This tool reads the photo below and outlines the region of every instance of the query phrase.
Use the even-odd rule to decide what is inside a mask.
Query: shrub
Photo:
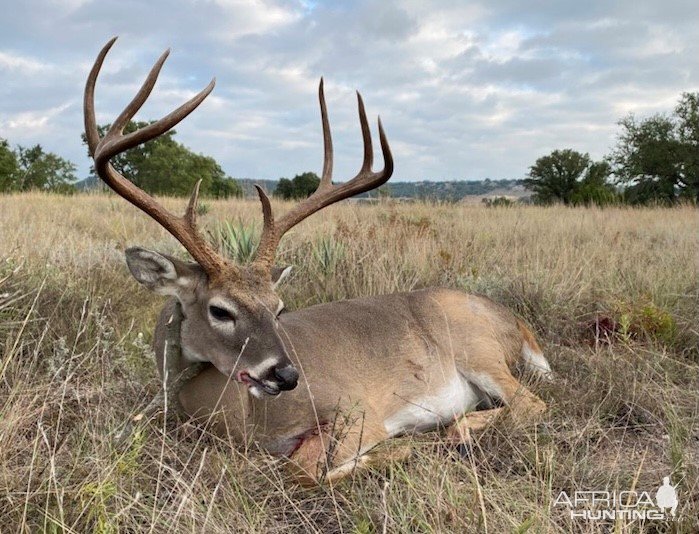
[[[219,250],[226,256],[239,263],[246,263],[251,260],[256,250],[259,237],[255,224],[247,225],[241,222],[232,223],[228,221],[224,221],[215,227],[212,236]]]

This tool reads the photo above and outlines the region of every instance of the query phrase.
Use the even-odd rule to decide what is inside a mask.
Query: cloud
[[[70,103],[45,110],[21,112],[10,115],[3,119],[0,119],[0,128],[7,131],[11,135],[15,134],[19,138],[27,137],[25,132],[32,132],[33,135],[37,133],[50,133],[49,126],[54,118],[65,111],[70,108]]]
[[[41,62],[33,58],[23,56],[0,50],[0,71],[7,71],[13,74],[29,75],[36,74],[46,69],[48,67]]]
[[[110,122],[137,90],[154,60],[170,45],[173,50],[154,91],[138,117],[145,119],[161,117],[217,76],[215,93],[177,128],[179,139],[196,151],[213,155],[232,176],[273,178],[321,168],[322,146],[316,91],[321,74],[324,78],[336,149],[337,179],[353,176],[362,157],[354,91],[360,89],[373,123],[380,112],[396,155],[395,180],[520,178],[536,158],[556,148],[571,147],[601,157],[613,146],[617,120],[626,113],[646,114],[671,110],[681,92],[698,90],[699,74],[695,66],[699,51],[699,18],[689,1],[557,2],[537,0],[525,6],[513,0],[486,1],[362,0],[357,1],[263,0],[188,0],[139,2],[72,0],[30,0],[18,3],[0,19],[0,135],[15,143],[38,143],[75,161],[83,174],[90,166],[79,138],[82,129],[81,102],[84,79],[99,48],[113,35],[121,36],[106,61],[97,88],[98,120]]]

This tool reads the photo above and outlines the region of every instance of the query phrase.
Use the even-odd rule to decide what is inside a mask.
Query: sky
[[[133,96],[153,63],[165,48],[173,49],[152,95],[136,119],[158,119],[204,87],[213,76],[218,80],[213,94],[177,128],[177,139],[194,151],[213,156],[232,177],[275,179],[311,170],[319,173],[322,165],[322,144],[317,94],[318,81],[323,75],[335,145],[335,181],[351,179],[361,164],[361,141],[354,90],[362,92],[378,147],[375,117],[381,115],[395,158],[393,181],[503,179],[522,178],[536,159],[556,149],[571,148],[601,159],[614,145],[619,129],[616,122],[630,112],[640,117],[672,110],[682,92],[699,90],[699,10],[695,0],[543,1],[490,0],[468,1],[387,0],[365,1],[262,0],[0,0],[0,136],[14,145],[40,145],[76,163],[79,178],[87,175],[90,163],[79,136],[83,130],[82,99],[85,78],[100,48],[114,35],[120,36],[104,64],[95,95],[99,123],[111,122]]]

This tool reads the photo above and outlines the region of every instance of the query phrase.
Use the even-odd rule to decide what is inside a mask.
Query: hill
[[[522,197],[527,195],[520,180],[495,180],[485,179],[476,181],[448,181],[390,182],[386,185],[389,195],[393,198],[404,198],[449,201],[458,201],[470,196],[491,196]],[[277,180],[257,180],[247,178],[238,180],[245,192],[246,197],[252,197],[256,196],[254,185],[259,184],[268,192],[273,192],[278,182]],[[361,198],[377,197],[377,193],[374,191],[357,196]]]
[[[391,198],[403,198],[446,201],[459,201],[467,197],[477,202],[484,197],[500,196],[521,198],[527,195],[520,180],[495,180],[486,179],[475,181],[449,181],[389,182],[386,186]],[[273,193],[279,180],[264,180],[249,178],[235,178],[242,187],[246,198],[256,197],[255,184],[260,185],[267,193]],[[89,177],[76,183],[75,186],[81,191],[89,191],[102,188],[102,182],[95,178]],[[376,191],[358,195],[359,198],[369,198],[378,196]]]

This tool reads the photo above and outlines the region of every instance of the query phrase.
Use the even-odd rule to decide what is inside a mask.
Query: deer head
[[[87,79],[84,98],[84,115],[87,141],[97,174],[111,189],[154,219],[177,239],[191,255],[195,262],[186,262],[167,255],[141,248],[131,248],[126,251],[127,264],[136,280],[157,293],[175,297],[181,305],[184,317],[181,328],[181,343],[185,356],[190,360],[211,362],[222,373],[248,385],[254,395],[276,395],[297,385],[298,375],[279,336],[279,316],[284,306],[276,292],[277,285],[290,269],[274,268],[274,259],[280,240],[288,230],[322,208],[346,198],[378,187],[389,179],[393,170],[392,155],[379,118],[379,132],[385,168],[379,172],[372,172],[373,152],[371,136],[361,96],[357,92],[360,121],[364,146],[364,159],[359,173],[348,182],[332,184],[332,141],[321,78],[319,93],[324,144],[324,161],[321,182],[314,193],[278,219],[274,217],[269,199],[262,189],[256,186],[262,206],[263,232],[254,258],[250,264],[239,265],[222,256],[202,237],[197,228],[196,210],[201,180],[196,184],[183,217],[171,213],[152,197],[129,181],[111,165],[110,160],[116,155],[167,132],[196,108],[214,88],[215,80],[184,104],[163,118],[137,131],[124,135],[123,130],[151,93],[169,51],[161,55],[136,95],[101,138],[97,127],[94,104],[94,90],[99,71],[108,52],[117,38],[113,38],[101,50]]]

